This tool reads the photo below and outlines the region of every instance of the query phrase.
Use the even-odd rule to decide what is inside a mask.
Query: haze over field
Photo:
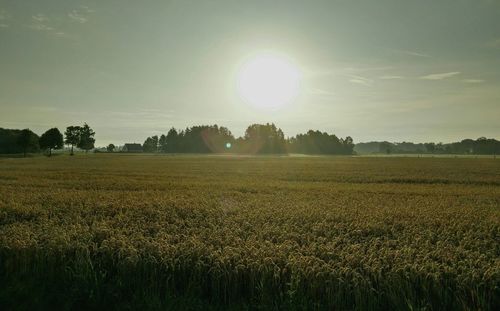
[[[250,123],[276,122],[287,135],[294,135],[312,128],[354,138],[355,142],[375,140],[402,141],[458,141],[464,138],[500,137],[500,2],[492,0],[403,1],[399,0],[360,1],[150,1],[146,3],[137,1],[25,1],[1,0],[0,5],[0,126],[8,128],[29,128],[40,134],[50,127],[64,128],[70,124],[89,123],[97,131],[96,145],[142,142],[146,137],[167,132],[170,127],[184,128],[196,124],[217,124],[226,126],[240,136]],[[266,84],[259,84],[262,68],[275,68],[264,75],[281,82],[267,93]]]
[[[500,295],[500,0],[0,0],[0,310],[484,310],[499,310]]]

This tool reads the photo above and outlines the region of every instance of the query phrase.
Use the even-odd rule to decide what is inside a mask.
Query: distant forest
[[[459,142],[447,143],[415,143],[409,142],[393,143],[385,141],[381,142],[375,142],[359,143],[355,145],[354,152],[358,154],[466,154],[485,155],[500,154],[500,141],[483,137],[474,140],[472,139],[465,139]]]
[[[235,138],[227,128],[215,125],[209,126],[194,126],[181,131],[173,128],[165,135],[148,137],[143,144],[143,152],[183,153],[232,153],[255,154],[282,154],[293,153],[316,154],[343,154],[348,155],[353,154],[354,145],[353,140],[350,136],[343,139],[331,134],[311,130],[304,134],[300,134],[294,137],[286,138],[282,130],[274,125],[275,124],[253,124],[247,128],[243,137]]]
[[[500,153],[500,142],[494,139],[489,139],[482,137],[476,140],[468,139],[453,143],[446,144],[438,143],[413,143],[409,142],[395,143],[385,142],[354,143],[351,137],[340,138],[335,135],[315,130],[310,130],[306,133],[286,138],[282,130],[273,124],[251,124],[246,130],[244,136],[236,138],[226,127],[215,125],[192,126],[183,130],[172,128],[165,134],[147,137],[143,144],[126,144],[120,148],[111,143],[105,148],[94,148],[95,133],[86,123],[82,126],[68,126],[63,134],[56,128],[51,128],[40,136],[28,129],[21,130],[0,128],[0,154],[11,154],[44,153],[51,156],[53,150],[62,149],[65,144],[72,155],[75,147],[80,150],[102,152],[136,152],[159,153],[229,153],[252,154],[286,154],[290,153],[307,154],[322,154],[341,155],[364,154],[494,154]]]

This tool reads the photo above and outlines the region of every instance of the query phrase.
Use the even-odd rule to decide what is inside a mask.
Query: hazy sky
[[[135,1],[50,0],[38,1],[0,0],[0,128],[30,128],[39,134],[50,127],[56,126],[63,130],[66,126],[86,122],[97,131],[97,146],[109,143],[143,142],[147,135],[166,133],[171,126],[183,128],[191,125],[215,123],[226,126],[236,135],[241,135],[250,123],[275,122],[288,136],[313,128],[343,136],[351,135],[356,142],[375,140],[403,141],[452,141],[483,136],[500,138],[500,0],[408,0],[248,1],[154,0]],[[245,103],[236,92],[237,70],[248,57],[263,51],[283,54],[294,63],[302,74],[300,94],[293,104],[274,111],[258,109]]]

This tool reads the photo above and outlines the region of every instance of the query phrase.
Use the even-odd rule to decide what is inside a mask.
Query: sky
[[[426,142],[450,142],[479,136],[500,139],[500,0],[371,0],[285,1],[119,0],[50,0],[38,1],[0,0],[0,128],[29,128],[39,134],[51,127],[58,127],[62,132],[67,126],[88,123],[96,132],[96,145],[103,146],[109,143],[143,142],[147,136],[165,134],[171,127],[182,128],[193,125],[216,124],[228,127],[237,136],[242,135],[249,124],[275,122],[288,137],[314,128],[344,137],[350,134],[356,143],[378,140]],[[237,92],[238,72],[250,57],[269,52],[282,55],[302,74],[298,94],[292,102],[277,109],[265,109],[250,105]]]

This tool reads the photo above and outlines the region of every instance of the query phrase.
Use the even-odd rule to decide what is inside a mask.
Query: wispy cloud
[[[416,57],[428,58],[432,57],[431,55],[419,52],[406,50],[391,50],[396,53],[408,55]]]
[[[335,94],[334,92],[318,88],[311,88],[313,89],[309,89],[308,92],[309,94],[317,96],[322,96],[327,97],[334,96]]]
[[[500,38],[496,38],[496,39],[491,40],[485,43],[486,47],[493,48],[500,48]]]
[[[163,111],[154,109],[140,109],[133,111],[103,111],[101,115],[111,117],[114,121],[127,123],[132,122],[138,127],[146,125],[150,126],[152,124],[162,124],[166,120],[174,120],[177,116],[170,110]]]
[[[93,13],[96,11],[92,9],[91,9],[87,6],[82,6],[84,5],[80,6],[80,9],[85,12],[88,13]]]
[[[58,111],[58,108],[57,108],[53,106],[34,106],[30,108],[30,109],[38,111],[51,112]]]
[[[29,25],[30,28],[35,30],[42,31],[51,31],[55,29],[51,27],[44,24],[39,23],[41,24],[34,23],[34,24]]]
[[[80,14],[77,10],[73,10],[72,12],[68,13],[68,17],[74,21],[77,22],[82,23],[82,24],[87,22],[88,20],[89,19],[85,17]]]
[[[52,25],[51,24],[51,19],[46,15],[42,13],[38,13],[38,14],[32,16],[31,21],[32,23],[26,26],[36,31],[44,32],[51,35],[58,37],[66,37],[66,33],[57,28]]]
[[[447,79],[460,74],[460,72],[448,72],[446,73],[441,73],[431,74],[419,77],[421,78],[419,79],[430,80],[440,80]]]
[[[81,6],[80,8],[72,10],[68,15],[68,16],[72,21],[77,22],[83,24],[88,22],[89,18],[88,19],[89,15],[95,11],[86,6]]]
[[[381,66],[377,67],[369,66],[358,66],[354,67],[348,67],[344,68],[344,70],[352,72],[360,72],[377,71],[381,71],[393,69],[393,67],[391,66]]]
[[[63,30],[59,29],[59,25],[57,28],[53,25],[51,18],[46,15],[42,13],[35,14],[31,18],[31,24],[27,25],[30,28],[34,30],[48,33],[56,37],[61,37],[70,38]],[[89,14],[95,12],[86,6],[82,6],[77,9],[75,9],[68,13],[67,16],[71,21],[83,24],[88,22],[88,18]],[[55,22],[56,21],[62,22],[60,16],[55,18]]]
[[[0,9],[0,28],[5,28],[9,27],[9,24],[7,24],[7,20],[11,19],[6,10],[2,9]]]
[[[41,31],[51,31],[55,29],[47,24],[48,21],[49,23],[49,19],[45,14],[39,13],[37,14],[32,16],[31,21],[32,19],[32,22],[28,27],[34,30]]]
[[[394,66],[372,66],[361,64],[350,64],[346,67],[345,64],[339,64],[334,66],[330,65],[331,68],[326,68],[329,66],[325,66],[317,68],[307,68],[305,71],[306,76],[311,77],[334,76],[350,76],[353,74],[362,74],[365,72],[369,72],[384,71],[394,69]]]
[[[48,22],[49,20],[49,19],[45,14],[39,13],[33,16],[32,17],[33,20],[40,23]]]
[[[9,16],[8,15],[6,10],[4,9],[0,9],[0,20],[4,20],[8,19]]]
[[[463,79],[462,82],[467,83],[476,84],[485,82],[485,80],[479,79]]]
[[[403,76],[393,75],[383,75],[385,76],[380,76],[379,79],[384,80],[389,80],[404,79],[404,77]]]
[[[372,86],[372,85],[374,81],[371,79],[365,77],[354,75],[352,76],[350,76],[349,82],[356,84],[359,84],[367,86]]]

